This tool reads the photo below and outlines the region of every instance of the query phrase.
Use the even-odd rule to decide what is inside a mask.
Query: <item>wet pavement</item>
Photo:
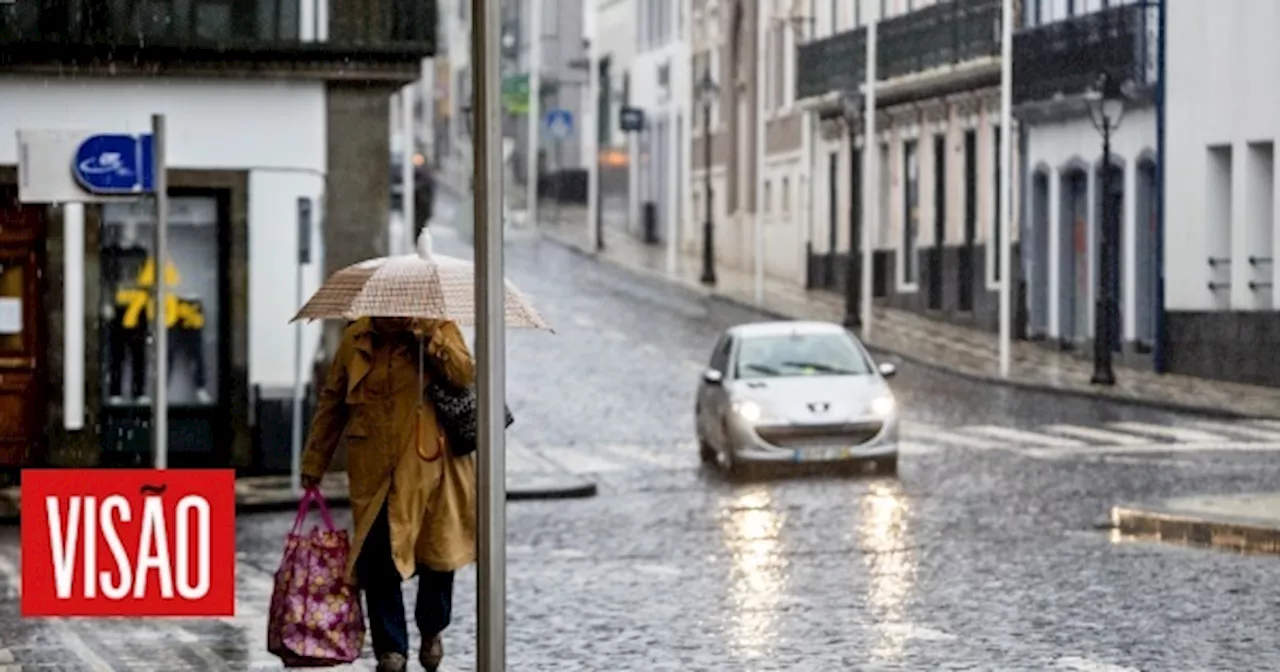
[[[760,316],[526,237],[514,236],[507,249],[511,278],[536,299],[558,334],[510,334],[508,390],[515,416],[512,439],[537,447],[572,473],[591,474],[600,487],[596,498],[508,505],[508,667],[515,671],[876,670],[1268,670],[1280,668],[1275,558],[1124,541],[1097,527],[1115,504],[1203,494],[1264,491],[1280,474],[1280,425],[1216,421],[987,385],[904,364],[893,384],[906,418],[900,476],[783,478],[731,483],[701,468],[692,441],[693,390],[715,339],[723,328]],[[280,669],[265,649],[265,609],[290,512],[239,517],[239,617],[198,621],[19,621],[16,613],[17,529],[0,529],[0,670],[217,670]],[[453,626],[446,635],[449,670],[474,670],[475,571],[459,573]],[[463,254],[459,243],[440,235],[440,251]]]

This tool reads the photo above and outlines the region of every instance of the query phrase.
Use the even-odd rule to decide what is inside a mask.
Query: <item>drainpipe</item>
[[[1155,262],[1157,271],[1154,358],[1154,368],[1157,373],[1165,373],[1167,369],[1165,344],[1166,340],[1164,244],[1165,232],[1166,118],[1167,0],[1159,0],[1157,4],[1158,24],[1156,103],[1157,158],[1156,171],[1156,209]]]

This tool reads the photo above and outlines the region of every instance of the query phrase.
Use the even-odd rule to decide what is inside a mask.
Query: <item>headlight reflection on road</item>
[[[778,609],[785,585],[782,551],[779,536],[783,518],[774,509],[774,503],[768,491],[761,486],[739,492],[724,501],[725,514],[723,518],[724,541],[732,557],[729,578],[729,596],[734,608],[730,634],[733,650],[746,658],[763,658],[771,655],[777,632]]]
[[[907,639],[915,628],[906,619],[906,603],[915,587],[917,559],[908,527],[909,508],[907,499],[897,484],[874,484],[861,501],[858,534],[867,570],[867,600],[870,613],[879,636],[871,652],[876,659],[889,663],[901,661]]]

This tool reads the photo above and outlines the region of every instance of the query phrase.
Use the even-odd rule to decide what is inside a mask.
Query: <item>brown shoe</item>
[[[443,660],[444,654],[442,638],[440,634],[437,634],[424,644],[420,654],[420,662],[427,672],[437,672]]]
[[[379,656],[377,665],[376,672],[406,672],[407,668],[407,660],[405,656],[398,653],[387,653]]]

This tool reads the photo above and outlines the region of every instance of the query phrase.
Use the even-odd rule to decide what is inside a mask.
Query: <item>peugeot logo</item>
[[[824,413],[828,411],[831,405],[827,402],[815,402],[808,404],[808,408],[815,413]]]

